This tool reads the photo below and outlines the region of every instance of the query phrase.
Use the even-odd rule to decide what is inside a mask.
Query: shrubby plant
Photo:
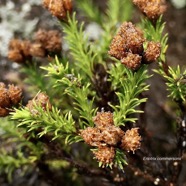
[[[83,175],[87,177],[100,177],[100,179],[106,180],[105,185],[113,184],[130,185],[134,184],[132,180],[136,180],[140,177],[143,183],[152,183],[156,185],[176,185],[181,169],[182,161],[174,160],[167,162],[170,170],[164,175],[165,166],[161,170],[155,169],[152,161],[143,161],[144,157],[155,156],[148,144],[149,135],[139,119],[145,112],[145,104],[148,100],[145,94],[149,89],[148,81],[152,75],[147,69],[151,68],[165,79],[170,99],[177,105],[176,110],[178,119],[175,124],[177,128],[177,146],[175,156],[182,158],[185,148],[185,106],[186,90],[185,81],[186,71],[181,71],[179,65],[175,69],[167,64],[166,55],[168,35],[164,31],[165,24],[163,20],[162,15],[166,9],[165,1],[127,0],[108,0],[105,13],[101,12],[92,1],[79,0],[75,3],[70,0],[43,0],[43,6],[57,18],[64,36],[61,40],[61,34],[55,30],[40,30],[34,35],[33,40],[12,39],[9,45],[8,58],[12,61],[19,63],[21,71],[27,75],[26,83],[31,87],[27,90],[33,98],[26,103],[21,101],[24,95],[19,87],[10,84],[8,89],[4,83],[0,83],[0,117],[6,117],[1,119],[1,135],[2,145],[0,159],[0,168],[1,174],[7,174],[10,182],[17,169],[21,170],[23,175],[30,171],[38,171],[53,185],[85,185],[86,179],[77,175]],[[85,23],[79,21],[75,6],[89,21],[96,22],[102,30],[99,40],[89,40],[84,31]],[[134,9],[133,3],[141,10],[144,15],[137,26],[130,21],[131,15]],[[62,43],[66,43],[69,49],[63,50]],[[152,68],[152,63],[157,63]],[[11,144],[10,148],[6,147]]]

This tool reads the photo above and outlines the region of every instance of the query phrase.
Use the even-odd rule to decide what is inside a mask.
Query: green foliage
[[[118,24],[116,23],[122,23],[124,21],[131,19],[132,11],[133,10],[132,6],[133,6],[131,1],[129,0],[118,0],[112,1],[114,0],[108,0],[108,7],[106,12],[107,16],[106,20],[110,25],[115,26]]]
[[[91,80],[93,76],[93,72],[95,61],[96,55],[91,48],[91,46],[88,41],[87,36],[86,38],[83,30],[84,28],[84,23],[81,23],[80,28],[78,28],[78,22],[76,19],[76,14],[74,13],[72,17],[68,17],[68,24],[63,24],[63,30],[66,35],[65,39],[69,45],[70,53],[72,56],[74,60],[74,64],[77,68],[76,70],[81,72],[81,74],[85,76],[82,77],[86,78],[88,76]]]
[[[29,85],[29,90],[35,94],[36,93],[40,90],[42,91],[46,91],[47,89],[45,80],[43,76],[41,76],[41,72],[37,65],[38,64],[28,64],[24,66],[22,66],[21,71],[22,72],[26,75],[25,83]]]
[[[97,110],[97,109],[93,108],[95,92],[91,90],[90,83],[85,83],[83,86],[82,81],[80,76],[79,74],[76,78],[74,73],[73,75],[74,70],[72,68],[70,71],[69,67],[68,62],[65,67],[59,61],[56,56],[55,64],[50,64],[49,67],[42,67],[43,69],[47,71],[47,76],[49,76],[56,79],[53,85],[55,87],[59,87],[60,89],[61,94],[70,96],[71,99],[72,97],[74,109],[78,111],[79,126],[83,129],[86,126],[92,126],[94,125],[92,119],[95,114]]]
[[[6,173],[8,177],[8,179],[10,182],[12,178],[12,174],[15,169],[19,168],[28,164],[33,164],[35,160],[35,158],[31,157],[29,158],[24,156],[24,154],[18,151],[16,155],[16,157],[12,154],[8,154],[5,150],[1,150],[0,159],[0,173]]]
[[[183,71],[185,72],[181,72],[179,65],[178,65],[176,69],[169,67],[168,71],[168,75],[165,75],[164,77],[167,81],[167,88],[170,93],[170,95],[169,96],[176,101],[181,101],[181,102],[185,101],[186,97],[186,70]]]
[[[112,104],[111,106],[114,110],[114,122],[116,126],[125,125],[126,122],[134,122],[138,119],[131,114],[140,113],[144,111],[138,110],[135,108],[148,99],[144,98],[138,98],[139,95],[143,92],[148,90],[149,85],[146,85],[145,81],[146,81],[149,77],[147,73],[146,66],[141,67],[137,72],[134,72],[126,68],[125,68],[119,61],[115,68],[111,68],[110,73],[111,78],[110,80],[112,84],[112,88],[113,86],[117,92],[116,91],[117,98],[118,96],[119,103],[118,105],[114,105]]]
[[[81,11],[82,12],[83,12],[86,17],[92,21],[98,23],[98,24],[102,24],[102,15],[100,11],[97,6],[93,3],[93,0],[78,0],[76,1],[78,6],[78,7]]]
[[[75,123],[70,112],[66,113],[68,114],[62,115],[60,114],[60,110],[54,107],[53,106],[51,110],[47,109],[45,112],[42,107],[38,106],[35,103],[35,106],[31,112],[27,108],[15,109],[15,112],[12,113],[12,119],[15,120],[19,121],[18,127],[20,127],[24,128],[29,132],[36,131],[38,137],[41,137],[46,134],[52,134],[53,137],[52,140],[59,138],[63,138],[65,139],[65,143],[73,143],[76,138],[76,132]]]
[[[115,160],[114,160],[117,167],[119,167],[122,171],[124,169],[124,165],[127,165],[128,164],[126,160],[126,157],[123,151],[122,150],[117,148],[116,151]]]

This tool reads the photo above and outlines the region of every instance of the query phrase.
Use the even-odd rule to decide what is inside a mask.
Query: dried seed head
[[[43,3],[44,7],[50,11],[52,15],[53,15],[59,19],[62,20],[66,20],[67,14],[67,12],[71,12],[72,10],[72,4],[71,0],[43,0]]]
[[[4,86],[2,82],[1,84],[0,91],[0,106],[1,108],[5,108],[10,106],[10,100],[9,95],[7,90]]]
[[[143,62],[148,64],[153,62],[157,60],[157,59],[160,55],[161,51],[161,44],[159,42],[155,42],[152,41],[148,42],[147,47],[147,48],[144,53],[143,58]]]
[[[114,125],[113,116],[114,115],[110,112],[97,112],[97,114],[93,119],[94,122],[97,127],[100,128],[109,126]]]
[[[125,41],[124,48],[125,48],[125,52],[131,52],[135,54],[141,54],[143,50],[143,43],[145,40],[143,36],[143,32],[137,28],[130,22],[126,22],[122,24],[120,28],[119,33]]]
[[[9,113],[9,111],[5,108],[0,107],[0,117],[4,117],[8,115]]]
[[[30,52],[30,48],[31,44],[30,41],[24,40],[12,39],[9,44],[9,48],[8,57],[11,61],[14,61],[18,63],[24,63],[25,61],[30,59],[31,57]]]
[[[26,106],[30,111],[33,115],[34,113],[34,115],[38,113],[36,109],[35,110],[35,105],[42,107],[42,109],[46,111],[47,109],[50,110],[51,110],[52,106],[49,100],[49,97],[44,93],[39,93],[36,97],[29,101],[27,105]]]
[[[138,129],[139,128],[132,128],[131,130],[127,130],[124,136],[123,137],[121,142],[122,142],[121,146],[124,150],[129,151],[133,151],[133,152],[138,149],[139,149],[139,148],[141,144],[141,136],[139,136]]]
[[[84,140],[86,143],[92,146],[100,146],[101,144],[101,134],[99,129],[95,127],[94,128],[92,127],[87,127],[86,129],[82,130],[80,130],[80,135]]]
[[[98,161],[103,163],[103,165],[107,164],[111,164],[113,162],[115,155],[115,149],[113,147],[109,147],[105,146],[106,147],[99,147],[98,150],[93,152],[93,153],[95,156],[95,157]]]
[[[114,146],[117,145],[118,142],[120,142],[124,134],[124,133],[119,127],[113,126],[109,126],[105,128],[106,129],[102,131],[101,135],[101,139],[103,139],[100,141],[104,141],[106,144]]]
[[[133,0],[133,3],[138,6],[138,7],[149,19],[153,20],[157,20],[159,16],[165,12],[166,10],[166,4],[165,0],[149,0],[151,1],[147,0]]]
[[[127,56],[128,57],[126,57],[122,59],[121,58],[121,63],[123,64],[128,68],[132,70],[136,70],[140,67],[141,63],[141,61],[142,57],[137,54],[128,53]]]
[[[34,47],[40,47],[40,49],[41,51],[41,48],[45,49],[48,52],[60,53],[62,49],[62,42],[61,35],[59,31],[55,30],[48,31],[40,29],[35,35],[35,38],[34,39],[37,44],[37,46]],[[40,46],[38,44],[42,45]]]
[[[9,85],[9,87],[8,91],[9,97],[11,101],[12,104],[15,105],[16,105],[21,101],[22,97],[22,92],[21,88],[18,87],[13,85]]]
[[[118,58],[116,59],[121,59],[127,56],[128,53],[140,54],[141,55],[143,51],[143,43],[145,40],[143,36],[143,33],[138,29],[130,22],[126,22],[122,24],[119,31],[112,41],[110,47],[109,54],[112,56]]]

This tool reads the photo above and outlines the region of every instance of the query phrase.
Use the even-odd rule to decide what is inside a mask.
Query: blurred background
[[[33,37],[33,33],[40,28],[47,29],[60,29],[57,22],[56,18],[52,17],[49,12],[44,9],[41,5],[42,4],[41,0],[0,0],[0,81],[11,83],[22,84],[22,80],[18,70],[20,66],[16,63],[10,62],[7,58],[8,46],[10,39],[15,38],[26,39],[30,39]],[[169,114],[165,109],[167,95],[166,88],[164,85],[164,80],[156,74],[154,74],[149,83],[154,85],[150,88],[148,102],[146,106],[147,118],[147,128],[153,135],[155,139],[162,141],[160,149],[169,150],[175,146],[170,144],[175,144],[175,137],[169,132],[168,128],[170,127],[169,122]],[[168,7],[164,17],[166,24],[166,31],[169,35],[167,57],[167,61],[169,65],[173,66],[180,64],[182,68],[186,68],[186,0],[170,0],[172,1],[167,1]],[[27,184],[28,186],[33,184],[37,178],[37,172],[31,175],[33,176],[28,175],[29,182],[26,177],[15,181],[12,186],[19,186]],[[86,32],[94,33],[99,32],[99,27],[93,23],[89,23],[87,26]],[[105,9],[107,0],[93,0],[103,12]],[[135,23],[139,22],[141,14],[136,8],[131,19]],[[180,178],[180,184],[185,181],[186,173],[185,175],[186,169],[185,167]],[[47,184],[43,178],[37,184],[41,186],[46,186]],[[10,185],[3,182],[3,178],[0,177],[0,186],[6,186]],[[155,147],[156,148],[158,144],[154,143]],[[163,113],[165,117],[162,117]]]

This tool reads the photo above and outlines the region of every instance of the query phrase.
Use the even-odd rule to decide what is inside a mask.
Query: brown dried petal
[[[137,54],[128,53],[127,56],[128,57],[123,58],[121,61],[122,65],[123,64],[128,68],[132,70],[137,70],[141,65],[141,61],[142,57]]]
[[[13,105],[16,105],[21,101],[22,97],[22,92],[21,88],[18,87],[13,85],[9,85],[8,93],[11,101]]]
[[[115,149],[113,147],[109,147],[105,146],[106,147],[99,147],[98,150],[93,152],[93,155],[94,153],[96,159],[100,162],[101,162],[105,165],[106,164],[111,164],[113,162],[115,155]]]
[[[139,149],[139,148],[141,144],[141,137],[138,132],[138,128],[132,128],[131,130],[127,130],[124,136],[123,137],[121,142],[122,142],[121,146],[124,150],[129,151],[133,151],[133,152],[138,149]]]

